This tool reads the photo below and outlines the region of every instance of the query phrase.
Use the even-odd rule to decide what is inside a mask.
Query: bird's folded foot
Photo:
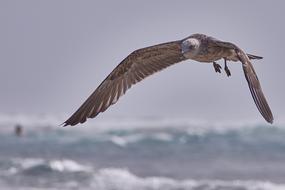
[[[228,77],[231,76],[231,73],[229,69],[227,68],[229,67],[225,67],[225,71]]]
[[[227,62],[225,58],[224,61],[225,59],[225,64],[224,69],[228,77],[231,76],[231,73],[227,65]]]
[[[221,73],[221,66],[215,62],[213,62],[213,66],[215,70],[215,72],[217,72]]]

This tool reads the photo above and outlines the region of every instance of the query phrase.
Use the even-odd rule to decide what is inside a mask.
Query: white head
[[[188,38],[182,41],[182,43],[181,48],[182,46],[182,52],[186,58],[191,58],[195,55],[196,55],[199,49],[200,45],[200,41],[198,39],[194,38]]]

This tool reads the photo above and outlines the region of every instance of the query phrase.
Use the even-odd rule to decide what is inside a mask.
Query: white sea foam
[[[101,169],[94,175],[94,179],[91,185],[94,189],[99,190],[156,190],[161,190],[159,189],[168,190],[173,190],[177,189],[184,190],[219,190],[223,189],[232,190],[238,190],[242,189],[247,190],[285,190],[285,184],[276,184],[266,181],[245,181],[237,180],[231,181],[209,180],[177,180],[169,178],[159,177],[150,177],[142,178],[135,175],[125,169],[107,168],[109,169]]]
[[[30,174],[31,179],[36,175],[38,183],[32,183],[35,185],[39,185],[40,189],[60,189],[64,190],[69,189],[77,189],[84,185],[84,190],[92,190],[90,189],[102,190],[162,190],[217,190],[285,190],[285,184],[278,184],[268,181],[260,181],[250,180],[246,181],[242,180],[225,181],[219,180],[200,180],[188,179],[180,180],[158,176],[148,177],[140,177],[132,173],[128,169],[118,168],[104,168],[96,170],[89,166],[80,164],[72,160],[48,160],[32,158],[24,159],[13,159],[12,162],[14,168],[18,168],[16,172],[10,173],[12,175],[18,174],[18,176],[26,175],[25,171],[32,170],[42,166],[49,167],[53,171],[60,173],[52,175],[65,176],[69,172],[83,172],[91,176],[87,183],[81,184],[82,179],[72,178],[69,180],[60,181],[60,183],[47,183],[47,186],[42,186],[41,179],[47,180],[45,175],[38,172]],[[11,186],[0,180],[0,186],[8,186],[4,189],[33,189],[33,187],[25,186],[18,187],[16,186]],[[14,179],[14,177],[9,177],[9,179]]]
[[[152,134],[142,133],[133,133],[121,136],[115,135],[105,135],[104,141],[105,140],[109,140],[113,143],[119,146],[124,147],[132,143],[136,143],[143,140],[155,140],[163,142],[168,142],[172,140],[174,140],[173,139],[172,135],[165,132],[156,132]],[[102,137],[101,140],[103,140]]]
[[[105,140],[109,140],[115,144],[119,146],[122,146],[123,147],[130,143],[134,143],[139,141],[145,138],[145,135],[141,134],[129,134],[131,135],[122,136],[112,135],[108,138]]]
[[[26,158],[24,159],[19,158],[15,159],[12,159],[12,164],[10,168],[9,167],[10,174],[16,174],[14,173],[29,171],[39,167],[43,167],[48,168],[52,171],[65,172],[92,172],[92,168],[88,166],[85,166],[80,164],[75,161],[66,159],[58,160],[47,160],[35,158]]]
[[[90,167],[85,166],[81,165],[74,161],[70,160],[54,160],[49,162],[50,167],[54,170],[62,172],[87,172],[92,171]]]

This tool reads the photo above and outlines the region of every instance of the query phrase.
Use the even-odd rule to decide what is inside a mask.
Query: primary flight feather
[[[252,65],[249,59],[262,59],[262,57],[244,53],[242,49],[230,42],[224,42],[203,34],[193,34],[185,39],[161,44],[139,49],[133,52],[122,61],[106,78],[72,116],[64,122],[64,126],[71,125],[75,125],[79,123],[84,123],[89,118],[93,118],[101,112],[104,112],[110,105],[115,104],[122,95],[133,85],[147,77],[167,67],[185,60],[190,59],[201,62],[212,63],[216,72],[221,72],[221,66],[215,62],[223,58],[225,63],[224,69],[227,75],[231,75],[230,71],[227,65],[227,61],[240,61],[254,101],[259,111],[266,121],[273,124],[273,115],[262,91],[259,81]]]

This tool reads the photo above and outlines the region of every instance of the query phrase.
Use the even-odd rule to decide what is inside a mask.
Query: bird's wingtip
[[[274,123],[274,118],[272,114],[270,116],[266,117],[263,118],[269,123],[272,124]]]
[[[65,127],[69,125],[72,125],[70,124],[66,121],[62,123],[58,126],[63,127]]]
[[[271,124],[273,124],[274,119],[273,118],[267,121],[267,122]]]

